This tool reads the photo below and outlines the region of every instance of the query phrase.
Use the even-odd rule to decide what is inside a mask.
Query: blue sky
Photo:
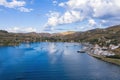
[[[56,32],[73,31],[84,31],[96,28],[105,28],[113,25],[117,25],[120,24],[120,0],[0,0],[0,29],[9,31],[10,32],[48,32],[52,33]]]

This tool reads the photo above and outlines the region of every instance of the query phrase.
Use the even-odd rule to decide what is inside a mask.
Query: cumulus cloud
[[[110,17],[115,16],[120,16],[119,12],[120,10],[120,6],[118,6],[118,4],[114,1],[116,0],[95,0],[95,1],[90,3],[91,7],[92,7],[94,12],[93,16],[95,17],[99,17],[110,16]],[[120,0],[118,0],[118,1],[119,1]]]
[[[73,10],[69,11],[67,11],[63,14],[65,15],[62,15],[59,19],[60,24],[63,24],[66,23],[64,24],[68,23],[72,23],[77,21],[81,21],[82,20],[82,16],[81,16],[80,12]]]
[[[114,16],[119,15],[120,7],[120,5],[117,3],[120,2],[120,0],[69,0],[68,2],[60,3],[60,6],[61,4],[64,8],[65,6],[68,7],[70,9],[78,10],[82,12],[80,13],[84,12],[83,13],[87,12],[87,13],[91,12],[92,16],[95,17],[100,17],[108,15],[110,16]]]
[[[24,33],[31,32],[35,32],[38,31],[34,28],[30,27],[25,28],[19,27],[14,27],[12,28],[8,28],[7,31],[17,33]]]
[[[56,26],[58,23],[58,18],[60,17],[60,13],[56,12],[50,12],[50,14],[48,14],[49,19],[48,20],[47,25],[52,26]]]
[[[94,26],[99,24],[100,26],[108,23],[112,21],[114,17],[114,21],[117,25],[118,24],[120,23],[117,21],[119,17],[119,21],[120,19],[120,13],[119,15],[120,9],[120,4],[119,6],[120,0],[68,0],[67,2],[63,2],[58,4],[58,6],[62,7],[63,8],[67,10],[63,13],[57,12],[54,13],[58,13],[57,14],[51,15],[51,12],[50,15],[48,18],[48,20],[46,24],[47,28],[49,26],[53,27],[51,26],[55,26],[63,24],[68,24],[77,22],[81,22],[85,20],[89,21],[88,22],[87,24],[90,26]],[[95,20],[99,20],[98,22]],[[111,20],[111,21],[109,20],[110,18]],[[54,12],[52,13],[53,14]]]
[[[58,12],[52,12],[49,14],[49,18],[47,23],[46,26],[56,26],[62,24],[67,24],[72,23],[77,21],[81,21],[83,18],[84,17],[80,16],[80,12],[72,10],[71,11],[67,11],[62,15]]]
[[[10,1],[4,0],[0,0],[0,6],[4,6],[4,7],[16,9],[21,11],[22,12],[29,12],[33,10],[23,7],[27,4],[26,3],[25,1],[14,0]]]

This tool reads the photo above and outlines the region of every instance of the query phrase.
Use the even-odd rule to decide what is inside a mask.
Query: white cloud
[[[22,33],[20,32],[24,33],[31,32],[36,32],[37,30],[37,29],[30,27],[25,28],[21,27],[14,27],[12,28],[8,28],[7,31],[17,33]]]
[[[47,24],[47,26],[56,26],[61,24],[65,24],[72,23],[77,21],[81,21],[83,18],[84,17],[80,16],[80,12],[72,10],[70,11],[66,11],[62,16],[60,13],[56,12],[52,12],[49,14],[49,18]]]
[[[33,10],[23,7],[27,4],[26,3],[25,1],[14,0],[10,1],[4,0],[0,0],[0,6],[4,6],[4,7],[16,9],[21,11],[22,12],[29,12]]]
[[[22,12],[30,12],[34,9],[29,9],[24,7],[21,7],[17,9],[20,10]]]
[[[59,6],[64,7],[65,6],[64,3],[60,3]]]
[[[70,9],[78,10],[81,11],[81,10],[86,12],[82,12],[85,13],[87,12],[88,14],[90,11],[94,13],[91,14],[95,17],[101,17],[107,15],[109,15],[114,16],[119,15],[120,7],[119,3],[120,1],[120,0],[70,0],[67,2],[58,4],[60,5],[65,7],[65,6],[69,8]]]
[[[88,1],[89,0],[70,0],[67,2],[63,3],[65,7],[66,6],[69,7],[71,9],[79,9],[85,5],[87,5]]]
[[[9,2],[6,0],[0,0],[0,5],[10,8],[14,8],[23,6],[27,3],[25,1],[21,1],[13,0],[10,2]]]
[[[62,7],[63,8],[67,10],[62,14],[59,12],[55,12],[59,14],[58,15],[50,16],[49,16],[47,24],[46,22],[47,26],[55,26],[63,24],[68,24],[78,22],[80,22],[84,20],[86,20],[89,22],[85,25],[94,26],[100,25],[98,26],[100,26],[104,24],[109,23],[108,19],[109,20],[111,18],[117,18],[118,20],[118,16],[120,21],[120,13],[119,15],[120,9],[120,0],[68,0],[67,2],[63,2],[58,4],[58,6]],[[98,22],[96,20],[102,20]],[[118,23],[117,19],[115,22]]]
[[[111,16],[118,16],[119,15],[120,16],[119,14],[120,10],[120,6],[118,6],[118,4],[114,1],[116,0],[108,0],[110,1],[106,0],[91,0],[90,5],[92,7],[94,14],[93,15],[94,17],[98,17]],[[120,0],[118,0],[118,1],[119,1]]]
[[[96,24],[95,20],[91,19],[88,21],[91,26],[97,25]]]
[[[50,26],[56,26],[58,23],[59,22],[58,19],[60,15],[60,13],[56,12],[50,12],[50,14],[48,14],[49,19],[48,20],[47,24],[45,25]]]
[[[82,15],[81,17],[80,12],[72,10],[71,11],[67,11],[63,14],[65,15],[62,15],[59,19],[59,24],[63,24],[72,23],[77,21],[81,21],[82,19]]]

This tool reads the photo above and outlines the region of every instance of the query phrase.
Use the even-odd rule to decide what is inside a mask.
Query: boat
[[[85,46],[81,46],[81,49],[76,52],[81,53],[85,53],[86,51],[85,52],[86,48]]]
[[[85,51],[83,50],[79,50],[76,52],[81,53],[85,53]]]

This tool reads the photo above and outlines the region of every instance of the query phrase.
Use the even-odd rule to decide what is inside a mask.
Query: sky
[[[2,30],[6,30],[10,32],[20,33],[21,32],[25,33],[28,32],[39,32],[37,33],[46,32],[53,33],[69,31],[84,31],[97,28],[107,28],[107,27],[120,24],[120,0],[0,0],[0,29]]]

